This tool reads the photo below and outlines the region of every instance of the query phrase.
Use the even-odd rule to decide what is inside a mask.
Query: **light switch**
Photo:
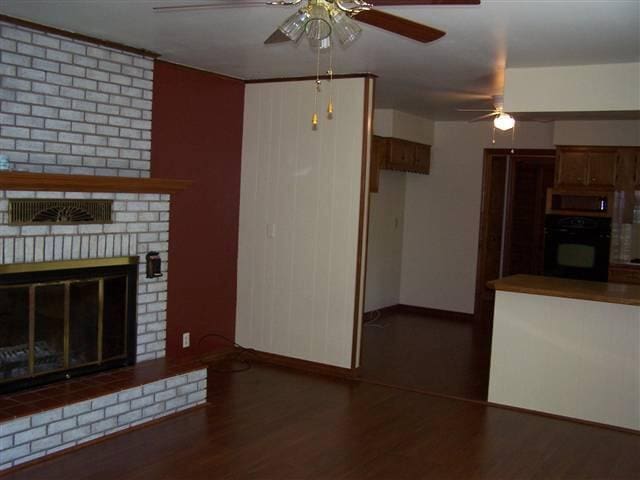
[[[271,224],[267,224],[267,237],[270,238],[275,238],[276,234],[276,226],[277,225],[269,223]]]

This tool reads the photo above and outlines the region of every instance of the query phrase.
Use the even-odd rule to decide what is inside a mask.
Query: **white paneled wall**
[[[628,305],[498,291],[496,295],[488,401],[622,427],[640,430],[640,307]]]
[[[311,129],[311,119],[314,108],[314,81],[304,81],[250,84],[246,86],[241,186],[236,333],[236,341],[242,345],[271,353],[347,368],[351,368],[362,165],[363,123],[365,99],[365,78],[333,80],[331,88],[335,106],[334,119],[328,120],[325,114],[329,90],[328,82],[323,82],[319,106],[320,124],[316,132]]]

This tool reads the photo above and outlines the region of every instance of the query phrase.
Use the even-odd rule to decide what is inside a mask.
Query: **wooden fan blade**
[[[470,122],[474,122],[492,117],[492,116],[496,116],[500,114],[499,112],[494,112],[489,114],[480,116],[470,120]]]
[[[280,29],[278,29],[272,33],[265,41],[266,42],[263,43],[268,44],[282,43],[287,42],[292,40],[288,37],[283,33],[282,33]]]
[[[384,12],[376,10],[367,10],[357,14],[353,18],[359,21],[412,39],[424,43],[435,41],[445,35],[443,31],[400,17]]]
[[[375,7],[384,6],[395,6],[418,5],[477,5],[481,3],[480,0],[371,0]]]
[[[495,113],[496,111],[496,109],[469,109],[457,108],[456,111],[465,112],[490,112]]]

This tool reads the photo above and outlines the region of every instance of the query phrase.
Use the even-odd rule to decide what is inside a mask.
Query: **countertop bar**
[[[613,283],[595,282],[551,277],[527,275],[515,275],[488,282],[489,287],[499,291],[503,291],[568,298],[610,303],[640,306],[640,285]]]

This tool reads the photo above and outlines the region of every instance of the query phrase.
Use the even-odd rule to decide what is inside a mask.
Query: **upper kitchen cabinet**
[[[422,144],[405,140],[388,137],[373,136],[372,143],[372,170],[371,191],[377,191],[377,168],[382,169],[401,171],[424,174],[429,174],[430,168],[430,145]]]
[[[392,138],[389,139],[390,145],[390,153],[385,168],[396,170],[411,171],[415,164],[415,144],[409,141]]]
[[[620,148],[618,154],[616,164],[616,177],[615,184],[617,190],[633,190],[640,181],[640,149],[636,148]]]
[[[606,147],[558,147],[556,165],[556,185],[560,187],[583,187],[613,189],[616,183],[616,169],[618,157],[618,149]]]
[[[387,138],[376,136],[372,136],[371,153],[371,160],[370,183],[370,192],[378,192],[379,188],[379,170],[385,167],[385,164],[389,155],[389,138]]]

